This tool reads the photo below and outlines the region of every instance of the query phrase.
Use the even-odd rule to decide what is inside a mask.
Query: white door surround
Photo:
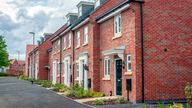
[[[68,86],[70,86],[70,56],[66,56],[68,57],[65,57],[63,63],[64,61],[64,84]]]
[[[88,56],[89,55],[85,54],[79,57],[79,74],[80,78],[79,82],[84,89],[84,90],[88,90],[88,73],[86,69],[85,71],[84,65],[87,65],[88,63]]]
[[[35,78],[37,81],[38,77],[38,64],[36,62],[35,67]]]
[[[56,84],[56,76],[57,78],[56,74],[57,64],[57,60],[54,60],[53,62],[52,75],[52,84]]]

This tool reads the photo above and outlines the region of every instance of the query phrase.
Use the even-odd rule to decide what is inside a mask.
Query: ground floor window
[[[79,78],[79,63],[76,63],[76,77]]]
[[[131,55],[129,53],[127,56],[127,71],[130,72],[131,70]]]
[[[110,77],[110,59],[108,58],[104,58],[104,75],[105,79],[106,77]]]

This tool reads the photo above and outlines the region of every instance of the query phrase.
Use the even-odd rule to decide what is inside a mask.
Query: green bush
[[[150,105],[144,104],[143,104],[141,108],[150,108]]]
[[[48,80],[34,80],[34,83],[42,86],[42,87],[49,88],[52,86],[52,82]]]
[[[158,108],[164,108],[164,104],[160,103],[158,103]]]
[[[22,75],[18,77],[20,78],[18,79],[25,80],[30,80],[30,78],[26,76]]]
[[[65,92],[69,90],[69,87],[66,86],[62,84],[56,84],[54,85],[53,86],[53,90],[57,92]]]
[[[3,76],[7,76],[7,74],[3,72],[0,72],[0,77]]]
[[[188,83],[185,88],[185,92],[186,98],[189,104],[190,103],[192,102],[192,85],[189,83]]]
[[[183,105],[184,104],[178,104],[174,103],[173,105],[167,107],[170,108],[184,108]]]
[[[126,102],[124,98],[122,97],[120,97],[116,99],[115,102],[119,104],[125,103]]]
[[[95,105],[104,105],[105,104],[105,100],[103,99],[97,99],[92,103]]]

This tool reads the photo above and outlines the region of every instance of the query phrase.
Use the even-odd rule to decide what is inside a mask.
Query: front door
[[[122,60],[116,60],[116,65],[115,63],[116,67],[116,95],[122,95]]]
[[[81,75],[80,81],[81,79],[80,83],[82,88],[84,88],[84,90],[88,90],[88,84],[87,71],[86,72],[84,65],[85,67],[85,63],[86,64],[84,59],[83,59],[81,60],[80,61],[80,77]]]

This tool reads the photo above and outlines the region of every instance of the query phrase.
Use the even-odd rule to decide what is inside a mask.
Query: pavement
[[[19,80],[16,78],[0,78],[0,108],[90,108],[90,107],[83,104],[81,104],[70,99],[66,97],[62,96],[59,95],[52,91],[46,89],[42,87],[36,86],[38,85],[33,85],[29,82],[27,81]]]

